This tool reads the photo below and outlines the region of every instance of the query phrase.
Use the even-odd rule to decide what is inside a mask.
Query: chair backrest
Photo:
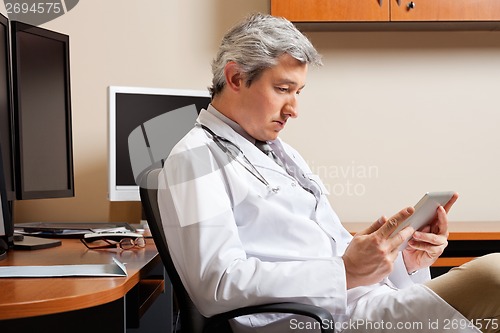
[[[141,180],[140,189],[140,195],[142,204],[148,224],[158,251],[174,289],[174,292],[179,306],[182,332],[202,333],[207,319],[199,313],[186,291],[172,261],[169,251],[164,232],[157,200],[158,196],[158,177],[161,169],[154,169],[146,172]]]

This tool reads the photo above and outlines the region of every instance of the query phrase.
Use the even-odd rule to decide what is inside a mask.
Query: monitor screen
[[[0,14],[0,147],[2,151],[3,165],[7,200],[11,201],[15,199],[14,172],[13,174],[14,166],[13,152],[12,113],[11,86],[10,61],[9,30],[9,24],[7,18]]]
[[[169,133],[166,141],[160,145],[166,157],[175,144],[194,126],[197,116],[200,110],[207,107],[211,99],[208,91],[163,89],[125,87],[111,86],[109,90],[109,194],[110,201],[140,201],[139,191],[134,174],[129,151],[129,138],[134,141],[133,134],[152,129],[155,122],[155,118],[161,120],[155,124],[165,119],[164,115],[170,115],[171,122],[165,125],[165,130]]]
[[[74,196],[72,147],[69,54],[69,36],[19,22],[12,22],[12,53],[14,93],[14,113],[16,153],[16,199],[31,199],[69,197]]]

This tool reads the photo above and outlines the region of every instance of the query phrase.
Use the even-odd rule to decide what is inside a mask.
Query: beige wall
[[[462,194],[450,217],[453,221],[500,221],[500,156],[498,146],[500,142],[500,100],[498,96],[500,85],[500,32],[410,32],[314,33],[308,34],[324,56],[325,67],[310,72],[307,87],[302,98],[300,121],[296,121],[283,136],[297,147],[331,188],[333,203],[343,221],[371,221],[383,214],[389,214],[407,205],[416,203],[424,192],[435,190],[454,190]],[[303,141],[306,132],[311,140]]]
[[[332,203],[344,221],[369,221],[416,202],[424,191],[454,189],[463,195],[452,216],[453,221],[500,221],[499,189],[500,185],[500,158],[497,147],[500,137],[500,101],[497,96],[500,83],[500,32],[371,32],[349,33],[322,32],[308,34],[324,57],[324,67],[310,70],[307,87],[301,96],[301,115],[281,136],[301,151],[312,167],[322,176],[332,193]],[[72,11],[43,26],[70,35],[71,49],[73,122],[76,197],[69,199],[35,200],[15,203],[16,221],[120,221],[137,222],[140,218],[139,203],[110,203],[107,199],[107,86],[114,85],[171,88],[202,89],[210,84],[210,62],[225,31],[246,14],[255,11],[269,12],[269,0],[211,0],[197,1],[163,0],[138,1],[134,0],[81,1]]]

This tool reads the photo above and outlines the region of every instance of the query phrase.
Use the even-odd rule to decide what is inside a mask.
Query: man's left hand
[[[458,194],[456,192],[445,206],[440,206],[437,211],[437,215],[436,219],[426,226],[414,233],[412,239],[408,242],[408,246],[404,249],[403,254],[404,261],[408,272],[413,272],[422,268],[428,267],[434,263],[443,252],[448,244],[448,221],[447,214],[458,198]]]

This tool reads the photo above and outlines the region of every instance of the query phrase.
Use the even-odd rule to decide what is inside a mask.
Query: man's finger
[[[447,214],[453,205],[457,200],[459,196],[458,193],[454,193],[451,199],[443,206],[446,212]]]
[[[390,243],[390,247],[391,247],[397,252],[403,242],[404,242],[412,236],[415,231],[411,226],[407,226],[401,230],[391,238],[387,241]]]
[[[383,225],[387,222],[387,217],[384,216],[380,217],[380,218],[367,228],[357,234],[367,235],[372,233],[376,231]]]
[[[389,218],[385,224],[377,231],[381,237],[386,239],[389,238],[392,233],[396,230],[398,226],[402,223],[409,217],[413,214],[415,208],[411,207],[406,207],[408,208],[403,209],[396,214]]]
[[[447,214],[444,207],[440,206],[437,210],[437,218],[430,226],[430,230],[429,230],[431,233],[444,235],[448,238],[448,223]],[[423,231],[425,230],[420,230]]]

